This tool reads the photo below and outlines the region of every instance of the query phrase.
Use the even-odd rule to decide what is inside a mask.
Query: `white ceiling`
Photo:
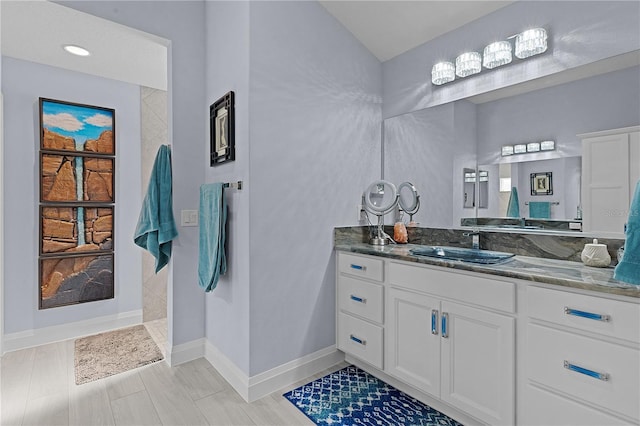
[[[403,0],[370,1],[366,0],[359,1],[322,0],[319,2],[335,17],[381,61],[385,61],[428,41],[464,25],[509,4],[514,1],[492,1],[476,0],[466,1],[450,0],[446,1],[420,0],[407,1]]]
[[[47,1],[20,1],[0,0],[1,31],[0,35],[2,55],[136,84],[163,90],[167,90],[167,50],[168,42],[164,39]],[[76,44],[89,50],[92,54],[87,57],[78,57],[65,52],[61,47],[66,44]]]

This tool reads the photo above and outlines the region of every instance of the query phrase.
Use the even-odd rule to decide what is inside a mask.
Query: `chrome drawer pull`
[[[366,266],[359,265],[355,264],[350,264],[350,267],[353,269],[364,271],[366,271]]]
[[[441,324],[441,333],[443,338],[449,338],[447,325],[448,319],[448,313],[444,313],[443,311],[442,315]]]
[[[354,295],[350,295],[350,299],[357,302],[361,303],[366,304],[367,299],[366,298],[362,298]]]
[[[438,333],[437,322],[438,314],[438,310],[432,310],[431,317],[431,332],[433,335],[437,335]]]
[[[598,379],[604,381],[608,381],[610,375],[606,373],[599,373],[595,371],[580,367],[569,362],[565,360],[564,363],[564,368],[576,372]]]
[[[351,340],[361,345],[366,346],[366,340],[362,339],[359,338],[351,334],[350,337]]]
[[[591,313],[590,312],[582,311],[574,309],[568,307],[564,307],[564,314],[571,315],[589,319],[607,322],[612,318],[608,315]]]

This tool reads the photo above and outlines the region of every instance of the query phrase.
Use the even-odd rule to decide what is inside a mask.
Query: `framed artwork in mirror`
[[[552,172],[546,172],[542,173],[530,173],[531,189],[531,195],[553,195],[552,176]]]
[[[235,125],[234,102],[234,92],[230,91],[223,96],[210,106],[210,166],[215,166],[226,162],[235,160]]]

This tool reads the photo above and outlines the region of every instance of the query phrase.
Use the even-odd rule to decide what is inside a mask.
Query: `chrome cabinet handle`
[[[350,268],[363,271],[366,271],[366,266],[359,265],[355,264],[350,264]]]
[[[568,315],[576,316],[589,319],[607,322],[612,318],[608,315],[592,313],[575,309],[570,308],[565,306],[564,309],[564,313]]]
[[[441,333],[443,338],[449,338],[447,325],[448,319],[448,313],[444,312],[442,313],[441,324]]]
[[[432,310],[431,315],[431,332],[433,335],[437,335],[438,333],[437,318],[438,320],[438,310]]]
[[[357,302],[361,303],[366,304],[367,299],[366,298],[362,298],[355,295],[350,295],[350,299]]]
[[[350,340],[351,340],[361,345],[366,346],[366,340],[362,339],[361,339],[357,337],[352,334],[350,336]]]
[[[608,381],[610,375],[606,373],[601,373],[581,367],[571,363],[564,359],[564,368],[582,374],[604,381]]]

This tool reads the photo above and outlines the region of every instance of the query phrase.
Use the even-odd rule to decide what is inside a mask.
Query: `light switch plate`
[[[186,227],[193,227],[198,226],[198,210],[181,210],[181,226]]]

